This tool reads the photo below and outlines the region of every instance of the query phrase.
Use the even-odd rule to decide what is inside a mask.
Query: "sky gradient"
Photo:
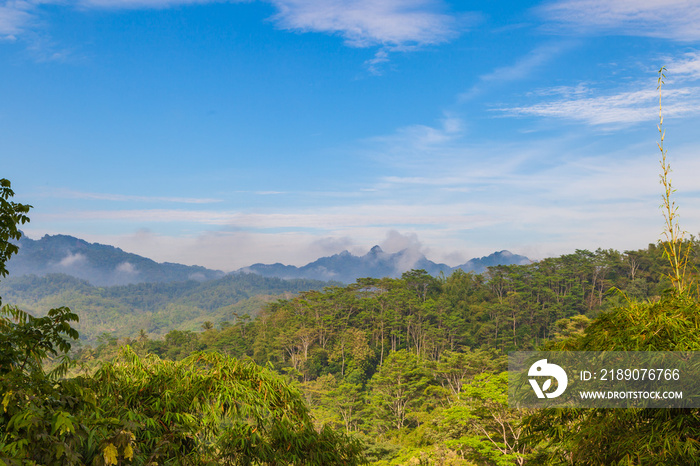
[[[667,78],[662,90],[665,138],[682,229],[700,234],[700,2],[688,0],[567,0],[536,2],[466,2],[431,0],[323,0],[218,1],[202,0],[0,0],[0,176],[12,180],[16,201],[34,205],[24,231],[32,238],[61,233],[112,245],[156,260],[199,265],[229,271],[258,262],[300,265],[346,249],[361,255],[377,243],[390,253],[408,246],[450,266],[503,249],[536,259],[588,249],[636,250],[660,239],[663,226],[659,177],[657,70],[665,65]]]

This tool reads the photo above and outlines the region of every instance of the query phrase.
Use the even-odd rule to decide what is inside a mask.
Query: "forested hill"
[[[171,282],[191,280],[203,281],[224,277],[224,272],[197,266],[189,266],[172,263],[158,263],[150,259],[134,254],[128,253],[116,247],[95,243],[89,243],[81,239],[64,235],[46,235],[38,240],[33,240],[23,235],[19,241],[19,253],[9,261],[7,266],[11,276],[32,275],[42,276],[49,274],[61,273],[85,280],[96,286],[107,286],[146,282]]]
[[[234,321],[255,316],[268,301],[291,296],[299,292],[325,288],[333,283],[310,280],[286,280],[264,277],[253,274],[230,274],[216,280],[161,283],[147,283],[108,287],[96,287],[84,280],[62,274],[51,274],[41,277],[33,275],[7,278],[0,281],[0,293],[4,304],[13,304],[32,314],[43,315],[51,308],[67,306],[80,316],[80,323],[76,325],[83,340],[92,341],[104,332],[120,338],[138,334],[142,330],[153,337],[175,329],[186,330],[199,329],[204,322],[211,322],[217,326],[226,321]]]
[[[583,251],[526,265],[500,265],[492,267],[483,276],[458,271],[442,280],[429,275],[422,278],[430,287],[434,302],[458,316],[445,327],[448,332],[458,331],[458,322],[469,322],[469,337],[463,336],[460,344],[471,346],[497,346],[502,348],[531,346],[553,334],[557,320],[578,315],[593,316],[606,305],[606,293],[612,286],[624,291],[631,297],[644,298],[659,295],[665,284],[659,281],[664,267],[660,249],[653,245],[646,250],[623,253],[615,251]],[[199,330],[206,321],[215,327],[239,321],[238,315],[254,316],[269,302],[282,298],[292,298],[293,294],[335,285],[335,290],[343,290],[342,283],[303,279],[287,280],[237,272],[215,280],[136,284],[108,287],[97,287],[83,280],[62,274],[52,274],[44,276],[12,276],[0,281],[0,295],[5,303],[15,304],[32,313],[41,315],[53,307],[68,306],[80,315],[81,321],[78,328],[83,338],[91,341],[104,332],[118,338],[132,337],[142,330],[153,337],[175,330]],[[450,289],[469,283],[469,288],[450,298]],[[354,296],[355,292],[347,294],[334,291],[331,296]],[[332,305],[338,309],[348,304],[343,300]],[[398,286],[384,278],[375,282]],[[353,290],[360,286],[356,283],[347,288]],[[373,283],[361,278],[358,283]],[[291,324],[285,323],[281,327],[292,328]]]
[[[216,350],[218,343],[237,350],[228,350],[239,357],[250,356],[260,363],[271,361],[279,368],[287,368],[304,380],[311,380],[327,372],[357,371],[356,382],[365,381],[388,354],[403,349],[424,358],[437,360],[444,351],[462,351],[468,348],[486,348],[504,351],[530,350],[555,337],[578,331],[601,312],[628,299],[642,300],[659,298],[670,285],[663,277],[667,266],[660,247],[651,244],[648,249],[623,253],[613,250],[579,251],[527,265],[494,266],[482,275],[458,271],[447,277],[436,278],[422,271],[414,270],[403,274],[401,278],[361,279],[351,285],[307,292],[291,299],[269,303],[256,320],[237,323],[220,331],[215,327],[206,336],[206,343]],[[700,265],[699,257],[694,257],[694,264]]]

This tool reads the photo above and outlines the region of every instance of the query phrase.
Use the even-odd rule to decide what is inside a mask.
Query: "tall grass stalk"
[[[659,91],[659,123],[657,127],[660,135],[660,140],[657,144],[661,154],[661,166],[660,183],[663,187],[662,202],[661,207],[665,222],[663,234],[665,241],[663,241],[664,255],[668,260],[672,270],[667,275],[675,289],[682,294],[689,291],[690,285],[687,271],[691,246],[690,242],[684,242],[685,231],[681,230],[678,220],[678,207],[672,198],[672,194],[676,191],[672,186],[670,175],[671,171],[670,164],[667,159],[667,152],[664,148],[665,131],[663,127],[662,98],[662,88],[664,81],[666,68],[662,67],[659,71],[657,90]]]

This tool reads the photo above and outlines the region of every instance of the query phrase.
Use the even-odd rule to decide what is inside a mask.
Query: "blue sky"
[[[664,64],[668,70],[663,93],[665,138],[683,229],[700,234],[700,3],[688,0],[557,0],[541,2],[465,2],[433,0],[282,0],[254,1],[164,0],[0,0],[0,176],[11,179],[17,201],[34,205],[26,232],[32,238],[61,233],[109,244],[158,260],[202,265],[229,271],[258,262],[300,264],[347,249],[360,255],[377,243],[390,252],[409,247],[452,266],[503,248],[535,259],[595,248],[638,249],[660,238],[663,222],[660,209],[657,70]]]

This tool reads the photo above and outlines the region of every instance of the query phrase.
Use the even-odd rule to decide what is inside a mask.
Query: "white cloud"
[[[567,98],[584,96],[591,93],[588,83],[580,83],[575,86],[557,86],[545,89],[538,89],[528,92],[527,95],[540,97],[545,96],[562,96]]]
[[[643,121],[650,121],[658,111],[658,106],[654,108],[654,101],[658,98],[658,94],[652,90],[625,92],[615,95],[584,98],[566,99],[540,103],[528,106],[505,108],[499,109],[509,116],[532,116],[562,118],[583,121],[593,125],[603,125],[613,123],[633,123]]]
[[[79,253],[74,254],[70,253],[59,262],[59,266],[66,267],[70,267],[74,265],[84,263],[86,260],[86,255]]]
[[[682,41],[700,41],[700,3],[695,0],[563,0],[553,2],[539,8],[540,13],[547,19],[559,24],[558,31],[595,32],[664,38]]]
[[[414,268],[417,261],[426,256],[426,249],[416,233],[409,233],[403,234],[396,230],[392,229],[387,232],[385,239],[381,242],[380,246],[382,250],[388,253],[393,253],[402,252],[394,273],[398,275],[404,271]]]
[[[372,75],[381,75],[389,62],[389,53],[413,50],[420,47],[445,43],[457,37],[479,17],[476,13],[452,14],[443,0],[261,0],[275,5],[277,12],[271,19],[279,28],[303,33],[310,32],[337,35],[343,38],[346,45],[360,48],[379,47],[373,58],[364,61],[365,66]],[[122,9],[163,9],[172,7],[216,3],[241,3],[253,0],[78,0],[71,2],[64,0],[16,0],[0,5],[0,39],[14,40],[29,31],[40,15],[42,4],[52,4],[86,10],[91,9],[115,10]],[[70,53],[66,51],[45,50],[35,44],[34,53],[38,55],[38,61],[49,61],[66,60]]]
[[[383,74],[382,67],[390,61],[388,51],[382,48],[376,52],[374,57],[372,59],[365,61],[365,65],[370,73],[378,76]]]
[[[628,125],[641,122],[650,122],[658,119],[659,93],[656,89],[656,75],[654,78],[634,81],[625,88],[610,92],[592,88],[589,83],[580,83],[574,86],[561,86],[531,91],[525,95],[529,98],[554,98],[554,100],[542,101],[528,105],[502,107],[494,110],[509,116],[529,116],[567,119],[597,126],[609,125],[608,129],[616,129],[621,125]],[[663,112],[665,116],[686,116],[700,114],[700,87],[694,82],[700,80],[700,52],[690,52],[678,57],[666,57],[660,61],[666,65],[666,84],[662,89]]]
[[[399,129],[397,133],[400,138],[408,140],[410,145],[414,147],[421,148],[443,144],[455,139],[463,134],[463,122],[460,118],[446,117],[441,122],[440,126],[437,127],[425,125],[414,125]],[[377,142],[383,138],[376,138]]]
[[[10,40],[14,40],[16,35],[21,34],[26,26],[28,26],[33,20],[31,12],[34,7],[34,3],[27,1],[7,1],[0,5],[0,36]]]
[[[370,138],[365,141],[371,148],[368,155],[384,162],[388,162],[394,165],[414,166],[427,163],[431,164],[438,160],[444,160],[447,146],[456,142],[465,134],[465,122],[461,118],[447,114],[434,126],[420,124],[407,126],[399,129],[392,134]]]
[[[608,95],[600,95],[593,97],[587,97],[575,95],[570,98],[538,103],[526,106],[504,107],[496,110],[510,116],[532,116],[552,118],[560,118],[581,121],[591,125],[614,125],[609,128],[614,129],[619,125],[653,121],[658,118],[659,104],[659,96],[658,91],[653,90],[653,83],[643,86],[647,90],[630,90]],[[672,89],[666,86],[663,91],[662,99],[665,116],[672,116],[695,115],[700,113],[700,88],[694,87],[684,87]]]
[[[685,53],[682,58],[666,58],[665,65],[667,69],[667,74],[670,78],[669,82],[684,81],[694,81],[700,79],[700,53],[697,52]]]
[[[393,228],[387,232],[385,239],[381,242],[380,246],[385,252],[392,253],[398,252],[406,249],[420,251],[423,249],[423,245],[415,233],[403,234]]]
[[[658,157],[653,126],[647,140],[616,144],[614,148],[591,139],[586,131],[552,137],[529,135],[516,142],[494,141],[478,143],[467,135],[464,120],[449,115],[435,126],[413,125],[365,143],[372,145],[378,158],[385,154],[383,169],[372,183],[344,198],[337,197],[324,206],[303,205],[297,208],[268,206],[263,211],[247,212],[226,206],[217,210],[193,204],[186,209],[135,209],[108,211],[35,212],[32,225],[45,227],[77,221],[88,230],[93,224],[96,231],[110,224],[135,230],[146,227],[162,232],[104,237],[87,234],[78,236],[106,243],[159,260],[202,265],[229,271],[258,262],[300,265],[347,249],[359,255],[378,243],[391,252],[407,247],[432,259],[453,265],[503,249],[537,258],[570,252],[578,248],[615,248],[623,250],[643,247],[659,238],[662,222],[659,210]],[[617,121],[621,118],[596,114],[592,109],[613,106],[618,112],[652,109],[649,118],[656,120],[657,95],[651,84],[651,91],[634,91],[596,98],[588,86],[563,88],[533,94],[536,98],[556,96],[558,102],[571,102],[568,115],[590,111],[583,121],[598,124],[601,117]],[[700,211],[694,207],[698,194],[696,175],[700,171],[699,146],[673,147],[670,153],[684,228],[691,232],[700,232]],[[692,102],[692,94],[667,90],[676,104]],[[687,68],[690,77],[694,69],[688,56],[676,61]],[[625,121],[638,121],[636,115]]]
[[[116,268],[116,271],[122,273],[129,274],[133,274],[137,273],[137,271],[134,265],[127,261],[127,262],[120,263]]]
[[[403,49],[408,47],[443,43],[455,38],[459,33],[460,26],[455,16],[445,13],[445,5],[440,0],[271,0],[280,10],[274,17],[280,27],[287,29],[305,32],[317,32],[341,35],[349,46],[356,47],[387,46],[393,49]]]

